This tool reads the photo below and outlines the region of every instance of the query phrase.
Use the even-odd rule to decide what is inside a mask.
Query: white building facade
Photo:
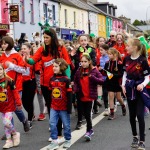
[[[90,33],[94,33],[96,37],[97,35],[98,37],[98,14],[93,12],[89,12],[89,26],[90,24],[89,31]]]

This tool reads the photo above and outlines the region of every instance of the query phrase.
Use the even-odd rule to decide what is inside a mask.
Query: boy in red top
[[[15,130],[14,126],[11,121],[13,117],[13,113],[16,109],[17,106],[17,110],[21,110],[22,107],[20,106],[22,105],[21,101],[20,96],[16,88],[15,89],[14,81],[5,75],[4,69],[1,63],[0,65],[0,111],[2,114],[2,121],[3,121],[6,138],[6,144],[2,147],[5,149],[6,149],[10,148],[14,146],[18,146],[20,143],[20,133]]]
[[[24,67],[24,63],[22,58],[18,52],[17,52],[13,49],[14,45],[14,42],[12,38],[8,36],[6,36],[2,38],[2,48],[4,51],[0,58],[0,63],[2,63],[7,74],[8,75],[13,79],[16,85],[16,89],[20,92],[21,95],[22,87],[22,73],[28,72],[27,71]],[[26,118],[22,110],[16,110],[15,112],[19,120],[23,123],[24,129],[25,132],[29,131],[29,126]]]
[[[65,74],[65,70],[66,70],[68,66],[65,60],[59,58],[57,59],[56,59],[53,65],[54,76],[50,79],[50,85],[49,85],[51,93],[51,101],[52,99],[50,114],[50,121],[51,135],[52,141],[50,145],[49,146],[48,150],[55,149],[56,149],[59,147],[57,139],[58,133],[57,127],[58,119],[61,118],[63,124],[64,130],[65,144],[64,142],[63,148],[69,148],[71,145],[71,136],[70,121],[70,117],[72,102],[71,98],[72,94],[72,90],[71,86],[70,81],[66,75]]]

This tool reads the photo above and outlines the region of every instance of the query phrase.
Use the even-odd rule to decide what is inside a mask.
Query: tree
[[[142,25],[141,21],[140,21],[136,19],[133,23],[134,26],[137,26]]]

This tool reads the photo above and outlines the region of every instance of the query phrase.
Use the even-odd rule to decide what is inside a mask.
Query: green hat
[[[95,34],[94,33],[90,33],[89,37],[90,36],[91,37],[95,37]]]

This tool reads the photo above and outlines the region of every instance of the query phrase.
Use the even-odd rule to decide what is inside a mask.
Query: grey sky
[[[135,19],[142,20],[146,20],[146,14],[148,15],[147,19],[150,20],[150,0],[97,0],[100,2],[108,2],[112,3],[118,7],[117,12],[117,16],[123,15],[122,14],[128,18],[131,18],[132,23]]]

